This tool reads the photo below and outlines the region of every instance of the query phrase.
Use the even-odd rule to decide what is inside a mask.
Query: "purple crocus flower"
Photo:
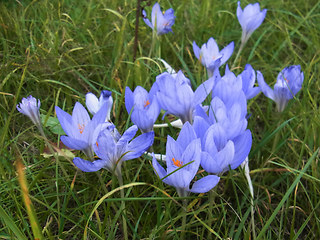
[[[143,88],[140,86],[138,86],[133,93],[129,87],[126,87],[125,96],[125,105],[127,110],[130,115],[131,112],[131,119],[134,124],[137,125],[142,132],[149,132],[153,130],[153,126],[158,117],[160,113],[160,108],[158,104],[157,100],[152,93],[152,91],[149,93]]]
[[[175,187],[180,197],[183,197],[187,196],[189,192],[199,193],[203,193],[207,192],[215,186],[219,182],[220,178],[214,175],[208,175],[193,183],[191,190],[190,187],[190,183],[195,176],[199,168],[201,157],[201,148],[200,139],[197,138],[193,129],[190,123],[186,122],[183,127],[176,141],[168,135],[166,147],[166,161],[167,167],[166,171],[159,163],[153,154],[153,166],[156,173],[163,182],[167,184]]]
[[[247,100],[252,98],[256,96],[261,90],[260,91],[260,87],[254,87],[254,85],[256,81],[256,76],[255,71],[250,64],[247,64],[243,72],[237,76],[238,81],[241,81],[242,83],[242,89],[246,96]]]
[[[250,151],[252,143],[252,138],[250,130],[243,131],[231,139],[227,136],[229,135],[225,127],[222,122],[217,122],[211,125],[209,125],[203,118],[196,116],[194,122],[194,128],[198,135],[201,139],[202,149],[201,165],[204,170],[212,174],[220,174],[224,172],[229,170],[229,168],[234,169],[238,167],[246,158]]]
[[[262,92],[269,98],[276,102],[278,112],[282,112],[285,108],[289,100],[293,98],[300,90],[302,86],[304,78],[304,75],[301,69],[300,65],[293,65],[283,69],[278,75],[276,85],[275,83],[273,91],[266,83],[261,72],[257,71],[257,79]]]
[[[94,151],[100,159],[93,161],[93,162],[82,159],[78,157],[74,158],[73,163],[80,169],[85,172],[92,172],[100,170],[102,167],[112,172],[115,171],[116,174],[121,174],[121,165],[123,161],[125,161],[140,157],[148,148],[152,145],[154,137],[154,132],[145,133],[133,139],[138,129],[138,127],[134,125],[126,130],[123,135],[119,138],[114,136],[113,132],[108,129],[101,131],[98,137],[96,142],[93,146]]]
[[[73,110],[72,116],[61,109],[57,105],[55,108],[58,119],[63,129],[67,136],[61,136],[61,141],[68,147],[77,150],[82,150],[89,158],[93,158],[92,145],[96,143],[96,139],[100,131],[104,128],[110,125],[110,123],[105,123],[106,118],[108,110],[107,106],[103,105],[99,111],[95,114],[91,120],[89,115],[86,109],[77,101]]]
[[[41,125],[40,116],[39,108],[40,110],[40,100],[38,100],[32,96],[31,95],[27,97],[22,99],[21,103],[17,104],[17,106],[16,107],[19,112],[29,117],[34,124],[38,127],[42,126]]]
[[[145,10],[144,9],[142,13],[143,15],[143,19],[146,24],[155,31],[156,31],[158,36],[159,35],[165,34],[169,32],[173,32],[171,28],[175,21],[174,10],[171,8],[165,11],[163,15],[162,11],[161,11],[159,3],[155,3],[152,9],[151,18],[151,23],[150,21],[147,17]]]
[[[210,38],[207,43],[203,44],[201,48],[201,50],[195,42],[194,40],[193,45],[193,50],[195,55],[200,62],[201,60],[202,65],[206,67],[208,72],[208,76],[212,78],[214,71],[222,65],[229,59],[233,52],[234,48],[234,42],[232,42],[223,49],[220,52],[218,46],[216,42],[213,38]]]
[[[213,77],[203,83],[193,92],[191,87],[185,79],[184,74],[183,76],[182,72],[175,77],[168,73],[163,73],[157,77],[156,83],[158,90],[156,96],[161,108],[165,110],[168,114],[172,114],[178,116],[184,124],[187,121],[192,122],[193,114],[195,107],[203,102],[211,91],[213,87],[214,81]]]
[[[86,104],[87,108],[92,115],[96,114],[101,108],[104,104],[107,108],[107,114],[106,121],[110,121],[110,114],[112,107],[113,103],[112,92],[107,90],[102,90],[101,93],[99,100],[92,92],[86,94]]]
[[[266,15],[267,9],[263,9],[261,12],[259,3],[251,4],[249,4],[242,10],[240,6],[240,1],[238,1],[237,14],[238,20],[242,28],[242,36],[241,41],[243,46],[247,41],[251,35],[261,24],[263,22]]]

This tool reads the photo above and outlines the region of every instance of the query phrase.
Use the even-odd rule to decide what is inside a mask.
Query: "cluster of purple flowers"
[[[224,77],[220,75],[219,68],[228,61],[234,51],[234,43],[232,42],[220,51],[215,39],[211,38],[201,48],[193,41],[193,49],[196,57],[207,70],[208,79],[198,86],[194,92],[188,78],[180,71],[165,72],[157,76],[149,92],[141,86],[136,87],[133,92],[128,86],[125,91],[125,106],[134,124],[121,135],[110,119],[110,114],[113,104],[111,91],[103,90],[99,99],[92,93],[86,94],[86,105],[93,118],[79,102],[75,104],[72,115],[67,113],[57,106],[55,110],[59,121],[66,135],[61,137],[61,141],[69,148],[83,151],[89,160],[76,157],[73,161],[78,168],[85,172],[93,172],[103,168],[121,175],[121,162],[139,157],[147,151],[153,143],[154,139],[153,127],[163,109],[164,113],[163,118],[169,113],[181,120],[179,137],[175,140],[168,135],[165,154],[166,170],[156,159],[157,154],[152,153],[152,164],[155,172],[165,183],[175,187],[180,196],[187,196],[188,192],[203,193],[209,191],[219,182],[219,175],[242,164],[248,156],[252,143],[251,131],[247,127],[247,100],[253,98],[261,91],[269,98],[276,102],[278,111],[283,111],[290,99],[294,97],[301,88],[304,77],[299,65],[288,66],[280,72],[273,90],[265,83],[263,76],[259,71],[255,71],[249,63],[237,77],[226,64]],[[242,10],[238,1],[237,15],[243,31],[242,42],[246,42],[253,32],[263,22],[267,9],[260,11],[259,3],[250,4]],[[171,28],[175,20],[174,11],[170,8],[162,14],[159,3],[153,5],[151,23],[143,11],[145,23],[159,35],[172,32]],[[40,101],[30,96],[16,107],[20,112],[28,116],[37,125],[41,125],[39,111]],[[207,172],[190,186],[200,167]],[[134,139],[138,129],[143,133]],[[172,70],[170,66],[164,62],[167,68]],[[257,78],[259,85],[255,87]],[[95,155],[100,159],[94,160]],[[207,98],[209,105],[205,105]]]

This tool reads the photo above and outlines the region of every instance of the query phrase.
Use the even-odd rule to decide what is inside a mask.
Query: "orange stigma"
[[[149,104],[150,106],[150,102],[151,101],[148,100],[144,101],[144,108],[148,106]]]
[[[183,162],[180,161],[175,159],[176,158],[172,158],[172,161],[175,166],[180,167],[183,165]]]
[[[96,140],[96,143],[95,143],[98,148],[98,142]]]
[[[85,127],[84,124],[78,124],[78,128],[81,135],[83,132]]]
[[[287,83],[289,83],[289,81],[285,76],[284,78]]]

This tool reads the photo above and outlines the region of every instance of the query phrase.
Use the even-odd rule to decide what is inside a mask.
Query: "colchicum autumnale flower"
[[[77,150],[82,150],[89,158],[93,157],[92,145],[96,143],[96,139],[100,131],[104,128],[110,125],[110,123],[105,123],[105,121],[108,111],[107,103],[101,107],[99,111],[95,114],[91,120],[89,115],[86,109],[77,101],[73,110],[72,116],[61,109],[57,105],[55,108],[58,119],[62,128],[67,135],[61,136],[61,141],[68,147]]]
[[[129,87],[126,87],[125,96],[125,105],[127,110],[130,115],[131,112],[131,119],[134,124],[138,126],[141,131],[145,133],[153,130],[153,126],[158,117],[160,113],[160,108],[158,104],[157,100],[152,92],[148,93],[145,89],[140,86],[138,86],[133,93]]]
[[[262,23],[263,22],[267,12],[267,9],[263,9],[261,12],[259,3],[251,4],[249,4],[242,10],[240,6],[240,1],[238,1],[237,14],[238,20],[242,28],[242,36],[241,41],[242,45],[244,45],[250,37],[252,34]]]
[[[174,10],[171,8],[165,11],[163,15],[159,3],[155,3],[152,9],[151,18],[151,22],[150,22],[144,9],[142,13],[144,17],[143,18],[144,22],[151,28],[158,33],[156,34],[159,35],[165,34],[169,32],[173,32],[171,28],[175,21]]]
[[[87,108],[92,115],[96,114],[101,108],[104,104],[106,108],[107,106],[107,114],[106,121],[110,121],[110,114],[112,107],[113,103],[112,92],[107,90],[102,90],[101,93],[99,100],[92,92],[86,94],[86,104]]]
[[[182,197],[187,196],[189,192],[199,193],[203,193],[207,192],[215,186],[219,182],[220,178],[214,175],[208,175],[193,183],[193,184],[190,190],[190,185],[192,180],[198,171],[201,159],[201,146],[200,139],[197,138],[193,129],[189,122],[186,122],[183,127],[176,141],[168,135],[166,147],[166,159],[167,169],[165,170],[158,162],[154,155],[152,163],[155,172],[163,182],[176,188],[178,194]]]
[[[119,137],[115,137],[113,133],[111,128],[107,128],[100,132],[95,144],[93,146],[94,151],[100,159],[93,161],[93,162],[82,159],[78,157],[74,158],[73,163],[80,169],[85,172],[92,172],[100,170],[102,168],[104,168],[111,172],[115,171],[117,175],[121,174],[121,163],[125,161],[140,157],[148,148],[152,145],[154,137],[154,132],[145,133],[133,139],[138,129],[138,127],[134,125],[126,130],[123,135]]]
[[[185,79],[185,77],[180,70],[175,78],[170,74],[165,72],[159,75],[155,83],[157,86],[158,92],[156,93],[156,97],[161,108],[168,112],[166,114],[172,114],[180,118],[184,124],[187,120],[192,123],[193,116],[193,112],[196,106],[202,103],[206,98],[211,91],[213,87],[215,79],[211,78],[203,83],[193,92],[191,87]]]
[[[17,104],[17,106],[16,107],[19,112],[29,117],[34,124],[38,127],[42,126],[41,125],[40,116],[39,108],[40,110],[40,100],[38,100],[32,96],[31,95],[27,97],[22,99],[21,103]]]
[[[210,38],[207,43],[203,44],[200,49],[197,44],[193,41],[193,50],[195,55],[200,62],[201,60],[202,65],[206,67],[208,72],[208,77],[212,77],[215,70],[217,69],[222,65],[229,59],[233,52],[234,48],[234,42],[232,42],[223,49],[220,52],[218,46],[216,42],[213,38]]]
[[[287,105],[289,100],[293,98],[300,90],[302,86],[304,78],[304,75],[301,69],[300,65],[293,65],[283,69],[278,75],[276,84],[274,86],[274,91],[269,87],[264,80],[263,76],[258,70],[257,75],[257,79],[260,87],[265,96],[271,99],[276,102],[278,112],[282,112]]]
[[[256,87],[254,86],[256,81],[256,75],[255,71],[250,64],[247,64],[243,72],[237,76],[238,81],[241,81],[242,83],[242,89],[246,96],[247,100],[248,100],[254,97],[259,93],[261,92],[260,87]]]

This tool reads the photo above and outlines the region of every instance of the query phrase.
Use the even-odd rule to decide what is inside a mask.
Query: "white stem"
[[[176,120],[172,122],[170,122],[170,125],[174,127],[178,128],[182,128],[183,124],[181,120],[182,119],[177,119],[179,120]],[[157,128],[168,127],[169,125],[168,123],[163,123],[165,124],[154,124],[154,126],[152,127]]]
[[[243,163],[242,162],[241,166],[244,170],[244,171],[248,184],[251,197],[250,201],[251,209],[251,221],[252,227],[253,239],[256,239],[255,227],[254,216],[254,191],[251,178],[250,175],[249,163],[248,156]]]

